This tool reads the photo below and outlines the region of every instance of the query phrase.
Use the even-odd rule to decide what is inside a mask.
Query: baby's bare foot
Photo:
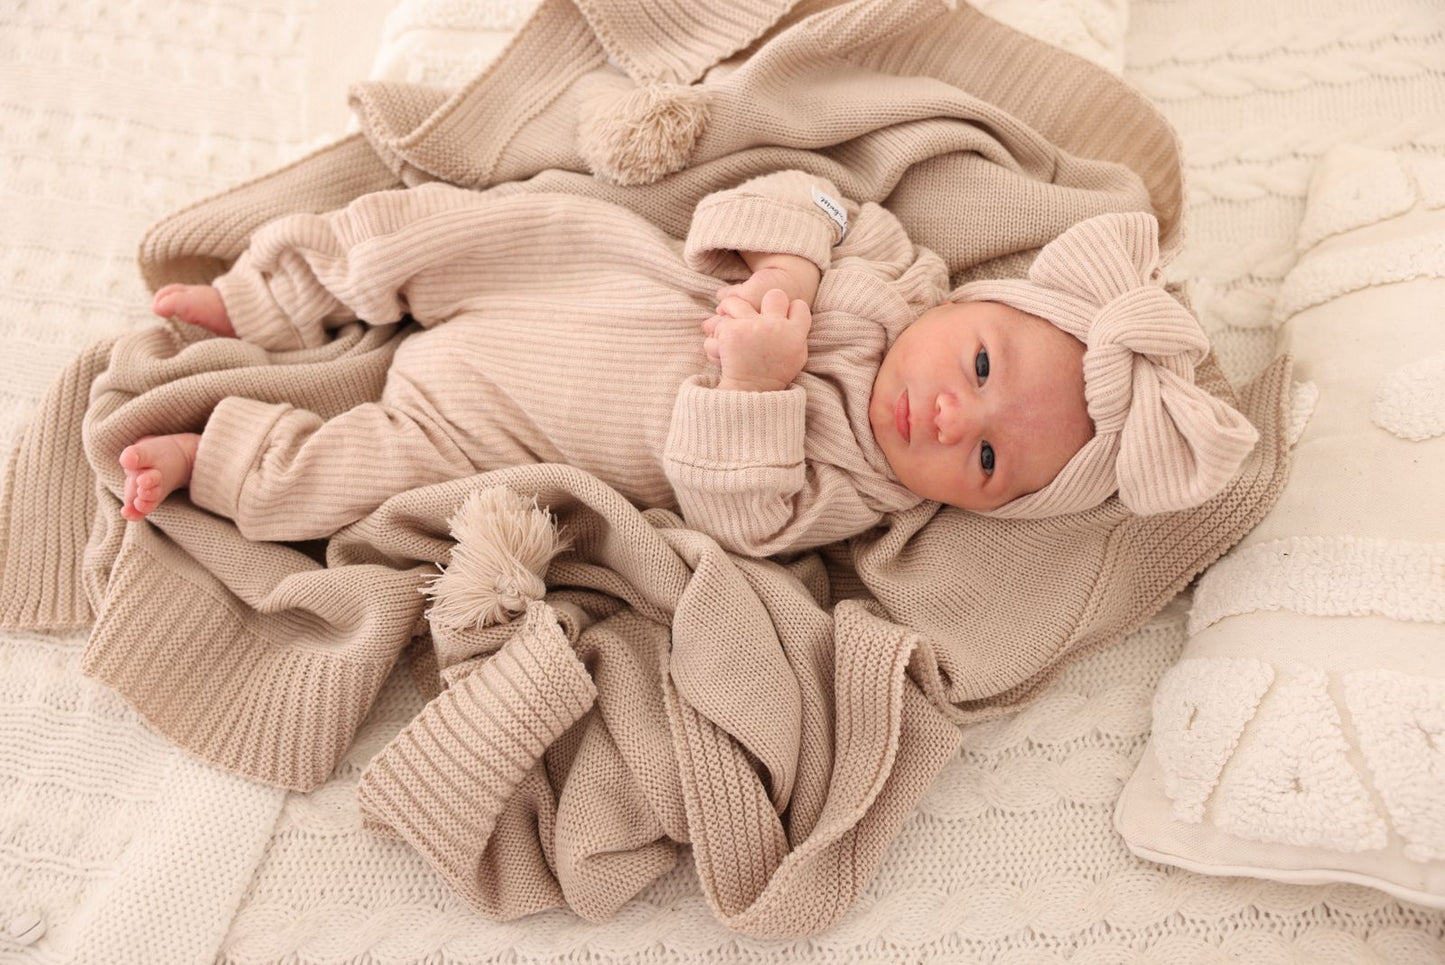
[[[176,317],[187,323],[198,326],[225,337],[237,337],[218,290],[208,285],[171,284],[163,287],[154,296],[152,309],[155,314],[164,318]]]
[[[121,515],[128,520],[140,520],[159,505],[169,493],[188,484],[191,476],[200,436],[194,433],[145,437],[125,449],[118,458],[126,474]]]

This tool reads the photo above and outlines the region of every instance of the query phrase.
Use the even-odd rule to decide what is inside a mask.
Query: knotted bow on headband
[[[986,515],[1035,518],[1064,514],[1097,506],[1117,490],[1122,503],[1139,515],[1196,507],[1218,493],[1232,479],[1259,436],[1242,414],[1194,383],[1195,366],[1209,353],[1209,341],[1194,316],[1164,290],[1159,266],[1158,223],[1152,215],[1137,212],[1103,214],[1075,225],[1041,250],[1025,279],[966,283],[951,297],[955,302],[998,301],[1043,318],[1084,342],[1085,399],[1096,433],[1043,490],[1012,500]]]

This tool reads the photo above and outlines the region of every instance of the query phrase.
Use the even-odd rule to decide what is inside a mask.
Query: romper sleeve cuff
[[[690,377],[679,389],[664,454],[669,470],[689,475],[751,467],[791,467],[804,463],[804,431],[806,420],[806,391],[796,384],[785,390],[760,392],[715,389],[716,375]]]
[[[718,192],[703,199],[696,207],[683,254],[692,269],[714,273],[720,258],[742,250],[797,255],[811,260],[824,272],[831,266],[833,246],[839,242],[842,229],[813,200],[813,188],[824,193],[845,211],[848,207],[829,180],[791,171],[755,179],[735,189]]]

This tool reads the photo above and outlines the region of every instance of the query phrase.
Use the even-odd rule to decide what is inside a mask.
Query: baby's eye
[[[995,455],[992,447],[989,443],[984,442],[981,447],[980,460],[982,468],[985,474],[991,476],[994,470],[995,460]]]
[[[989,373],[989,357],[986,349],[980,349],[975,359],[975,373],[978,378],[979,386],[986,382]]]

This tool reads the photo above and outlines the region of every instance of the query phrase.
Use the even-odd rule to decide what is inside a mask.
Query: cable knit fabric
[[[1170,610],[1122,645],[1097,651],[1068,666],[1026,710],[964,731],[964,744],[911,814],[857,904],[836,927],[805,941],[742,938],[717,922],[686,858],[601,926],[560,909],[501,924],[477,917],[413,849],[362,830],[354,792],[359,771],[426,702],[404,666],[393,675],[327,784],[274,808],[209,810],[205,833],[188,844],[159,820],[155,837],[135,835],[137,808],[165,817],[206,786],[233,800],[229,776],[207,767],[198,786],[171,781],[139,748],[179,761],[181,751],[153,736],[133,710],[78,675],[82,637],[0,633],[0,749],[0,960],[26,962],[75,961],[73,936],[84,935],[98,962],[209,960],[253,963],[342,961],[561,962],[1008,961],[1121,963],[1266,962],[1434,963],[1445,957],[1445,916],[1367,888],[1200,875],[1134,858],[1109,826],[1114,796],[1145,746],[1153,687],[1184,645],[1183,612]],[[311,8],[181,0],[160,16],[147,4],[24,5],[0,29],[11,43],[0,166],[7,232],[0,239],[4,399],[0,436],[12,440],[63,365],[93,339],[149,320],[132,262],[135,237],[160,212],[267,169],[326,131],[301,127],[303,69],[317,57],[307,32],[328,38],[330,62],[367,64],[374,38],[354,35],[368,11],[348,2],[306,24]],[[1238,381],[1258,371],[1274,351],[1270,298],[1289,263],[1311,161],[1326,145],[1347,137],[1377,146],[1440,150],[1439,7],[1432,2],[1132,2],[1128,77],[1159,102],[1184,139],[1192,217],[1189,243],[1167,271],[1190,286],[1225,369]],[[473,43],[460,22],[514,29],[511,0],[480,5],[408,0],[382,58],[418,82],[469,76],[502,47]],[[131,873],[147,839],[157,844],[166,879],[194,868],[198,883],[159,897],[165,880]],[[134,903],[104,927],[75,909],[124,892]],[[32,911],[47,926],[34,945],[17,945],[7,927]],[[1028,2],[1016,23],[1053,29]],[[1096,37],[1123,63],[1122,39]],[[239,900],[218,884],[226,874],[241,885]],[[147,925],[142,938],[116,929]],[[1006,18],[1010,3],[987,5]]]

